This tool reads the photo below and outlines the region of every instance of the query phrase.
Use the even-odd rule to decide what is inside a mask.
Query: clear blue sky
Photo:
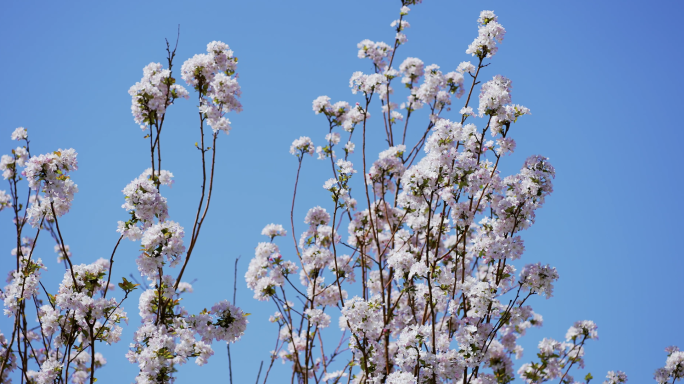
[[[351,102],[358,100],[349,92],[348,81],[353,71],[371,72],[370,61],[356,59],[356,44],[363,39],[390,42],[394,35],[389,23],[398,15],[399,1],[258,1],[186,2],[182,1],[103,2],[4,1],[0,7],[0,70],[4,92],[0,93],[0,150],[7,154],[15,144],[8,137],[18,125],[28,128],[34,155],[72,146],[79,154],[80,169],[72,175],[80,189],[72,210],[61,223],[77,264],[108,256],[117,238],[116,221],[124,219],[122,188],[147,167],[146,141],[131,115],[128,88],[141,78],[144,65],[165,60],[164,38],[175,39],[177,26],[182,25],[175,72],[187,58],[204,51],[207,43],[218,39],[230,45],[238,57],[244,113],[231,116],[233,131],[219,140],[216,198],[186,276],[198,281],[185,306],[194,313],[232,295],[232,263],[241,254],[237,304],[252,314],[246,335],[233,349],[236,382],[253,381],[261,360],[267,359],[277,331],[266,319],[274,310],[272,304],[254,301],[242,278],[265,223],[287,223],[296,161],[287,151],[293,139],[306,134],[319,144],[326,133],[325,120],[311,111],[311,101],[320,95]],[[462,60],[472,60],[464,51],[476,34],[476,20],[481,9],[494,9],[508,34],[485,77],[501,74],[513,79],[513,100],[533,110],[516,127],[517,150],[503,169],[512,173],[528,155],[539,153],[549,157],[557,170],[554,192],[538,215],[537,225],[524,234],[527,250],[522,260],[554,264],[561,276],[551,300],[536,297],[532,304],[545,318],[545,327],[529,332],[524,342],[526,363],[536,354],[536,344],[544,337],[562,338],[574,320],[591,319],[598,323],[600,339],[587,346],[587,369],[601,382],[607,370],[626,370],[632,383],[652,382],[653,371],[665,363],[664,347],[674,344],[684,348],[684,260],[682,250],[682,157],[683,132],[678,118],[683,102],[681,2],[591,1],[559,2],[537,1],[497,1],[463,2],[428,0],[409,14],[408,44],[398,52],[399,62],[409,55],[452,71]],[[180,101],[171,109],[165,130],[164,167],[176,174],[176,184],[167,193],[171,217],[189,229],[199,189],[195,101]],[[123,357],[138,321],[136,296],[125,305],[132,321],[118,345],[101,349],[109,362],[97,377],[102,384],[132,381],[138,370]],[[329,176],[319,172],[323,165],[307,157],[295,219],[299,226],[308,207],[327,204],[330,198],[320,186]],[[190,363],[180,369],[177,382],[228,382],[225,346],[215,343],[216,354],[204,368]],[[46,285],[56,291],[62,273],[49,242],[42,242],[37,251],[51,270],[44,273]],[[136,245],[128,241],[118,252],[113,278],[135,272]],[[10,267],[12,244],[9,211],[0,214],[2,274]],[[287,366],[277,363],[273,375],[289,375]],[[0,328],[6,334],[11,326],[3,317]]]

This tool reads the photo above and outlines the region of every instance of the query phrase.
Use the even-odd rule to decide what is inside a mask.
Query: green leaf
[[[134,283],[128,281],[124,276],[123,278],[123,282],[118,284],[119,287],[126,292],[130,292],[136,289],[140,285],[138,284],[132,284]]]

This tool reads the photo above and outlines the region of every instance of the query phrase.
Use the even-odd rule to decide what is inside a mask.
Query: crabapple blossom
[[[327,328],[330,324],[330,316],[326,314],[320,309],[307,309],[304,314],[307,315],[311,322],[313,324],[321,328]]]
[[[28,136],[26,128],[22,127],[19,127],[15,129],[11,135],[11,139],[19,141],[20,140],[25,140],[29,137]]]
[[[163,222],[168,216],[168,209],[166,199],[162,197],[156,185],[150,178],[151,173],[145,172],[126,186],[123,191],[125,198],[125,203],[121,206],[131,214],[131,218],[128,222],[119,221],[117,231],[131,240],[137,240],[141,238],[143,231],[153,225],[155,218]],[[140,222],[141,226],[136,225]]]
[[[3,155],[0,159],[0,168],[3,172],[3,178],[6,180],[12,178],[15,174],[16,164],[15,166],[16,160],[11,156],[7,155]]]
[[[30,188],[43,193],[31,205],[28,209],[28,218],[33,227],[38,226],[43,218],[51,221],[63,215],[69,211],[74,195],[78,191],[78,187],[71,179],[68,173],[78,168],[75,149],[61,149],[52,153],[32,157],[26,164],[26,168],[23,173],[26,177]]]
[[[500,43],[503,41],[506,31],[498,22],[498,17],[491,11],[482,11],[478,20],[479,27],[478,30],[478,35],[475,40],[471,43],[465,53],[476,56],[480,59],[487,58],[491,58],[497,53],[498,49],[496,42]]]
[[[593,321],[587,320],[576,322],[573,326],[569,328],[566,334],[566,341],[574,341],[579,338],[590,339],[598,339],[597,328],[596,324]]]
[[[214,41],[207,45],[207,54],[198,54],[184,62],[181,70],[182,78],[200,94],[200,111],[215,134],[219,131],[229,133],[231,126],[230,120],[224,115],[229,111],[242,112],[242,106],[238,99],[241,94],[241,89],[238,83],[236,74],[237,58],[225,43]]]
[[[4,190],[0,190],[0,211],[4,210],[3,209],[12,207],[11,196],[7,194]]]
[[[405,59],[399,67],[400,72],[405,76],[402,79],[402,83],[409,84],[415,83],[418,79],[424,75],[424,63],[420,59],[410,57]]]
[[[684,351],[679,350],[679,348],[675,346],[670,346],[664,350],[668,353],[665,366],[656,370],[654,376],[655,381],[660,384],[668,383],[671,379],[673,383],[678,380],[684,378]]]
[[[543,266],[539,263],[535,264],[529,264],[524,267],[521,273],[521,282],[523,290],[528,290],[532,293],[540,294],[548,298],[552,297],[553,289],[553,283],[558,280],[559,276],[555,268],[548,266],[550,265]]]
[[[319,206],[312,208],[308,211],[304,221],[306,224],[310,224],[312,226],[323,225],[327,225],[330,220],[330,216],[324,208]]]
[[[150,63],[143,70],[143,78],[129,89],[128,93],[132,98],[131,110],[135,121],[144,131],[149,126],[158,124],[164,117],[167,108],[176,98],[190,98],[186,89],[175,83],[175,79],[171,75],[170,69],[164,69],[160,63]]]
[[[629,380],[627,380],[627,376],[624,372],[620,371],[609,371],[603,384],[616,384],[625,383]]]
[[[315,147],[313,143],[309,137],[302,136],[298,139],[294,140],[290,148],[290,152],[291,154],[299,157],[303,156],[304,153],[308,153],[309,155],[313,156],[314,151]]]
[[[190,324],[194,327],[204,342],[210,343],[212,339],[221,340],[228,342],[234,342],[240,339],[246,328],[247,323],[246,316],[241,309],[230,304],[227,300],[223,300],[212,307],[210,311],[204,312],[197,316],[191,316],[188,320]]]
[[[476,71],[476,68],[471,62],[467,61],[462,61],[458,66],[456,71],[462,74],[467,73],[474,75]]]
[[[358,52],[358,57],[362,59],[367,58],[371,59],[376,67],[381,70],[387,68],[387,58],[393,53],[393,48],[383,42],[376,42],[366,39],[357,44]]]
[[[7,316],[14,316],[22,301],[30,298],[34,295],[38,293],[41,274],[41,270],[47,270],[40,258],[33,260],[27,254],[19,259],[19,269],[10,272],[7,280],[8,284],[0,295],[4,302],[4,314]]]
[[[330,102],[330,98],[327,96],[320,96],[313,101],[313,111],[317,114],[322,113],[327,114],[333,114],[333,108]]]
[[[40,372],[35,376],[36,382],[40,384],[44,384],[53,383],[58,376],[63,367],[62,363],[56,359],[50,358],[43,363],[40,368]]]
[[[364,93],[366,95],[370,95],[377,90],[381,84],[385,84],[386,80],[385,77],[379,74],[375,74],[367,75],[362,72],[355,72],[352,76],[349,83],[353,94],[360,92]]]
[[[148,168],[141,174],[140,178],[156,181],[161,185],[172,187],[174,180],[171,179],[175,176],[170,171],[164,170],[154,170],[154,176],[152,176],[152,168]]]
[[[355,145],[353,142],[349,141],[345,144],[344,150],[345,149],[346,154],[353,154],[355,149]]]
[[[154,278],[158,277],[158,272],[166,261],[172,267],[176,265],[180,262],[181,255],[187,250],[183,244],[184,230],[178,223],[168,220],[153,225],[145,230],[142,236],[141,245],[143,252],[136,261],[141,275],[148,276],[148,278]]]
[[[500,75],[496,75],[493,79],[483,84],[479,97],[479,105],[478,109],[480,117],[487,115],[496,115],[500,113],[505,104],[511,103],[511,95],[512,81]]]
[[[262,230],[261,234],[270,237],[272,241],[272,239],[277,236],[285,236],[287,233],[283,226],[279,224],[269,224]]]

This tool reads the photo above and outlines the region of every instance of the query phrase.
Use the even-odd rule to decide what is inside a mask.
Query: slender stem
[[[254,383],[258,384],[259,380],[263,365],[263,359],[260,364],[259,370],[258,373],[256,380],[256,382]],[[231,379],[232,380],[232,376]],[[230,382],[232,383],[232,381]]]
[[[111,255],[110,258],[109,268],[108,275],[107,283],[103,294],[103,298],[106,297],[111,279],[111,274],[114,260],[114,256],[117,249],[120,243],[123,238],[123,235],[121,235],[117,242]]]
[[[301,261],[301,255],[298,246],[296,238],[293,217],[295,203],[297,191],[298,182],[302,163],[304,154],[303,150],[299,157],[298,162],[298,166],[295,183],[290,215],[291,217],[291,226],[292,236],[295,247],[297,254]]]

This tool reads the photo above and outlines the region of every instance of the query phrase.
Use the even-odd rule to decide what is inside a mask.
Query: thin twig
[[[263,359],[260,364],[260,366],[257,377],[256,382],[256,384],[258,384],[263,365]]]
[[[241,255],[235,260],[234,275],[234,280],[233,301],[233,305],[235,305],[236,297],[236,290],[237,272],[237,268],[238,262],[241,256]],[[227,350],[229,366],[229,376],[230,382],[231,384],[233,383],[232,376],[232,362],[230,348],[230,343],[227,343]],[[263,360],[262,363],[263,365]],[[258,377],[257,380],[258,382]]]

